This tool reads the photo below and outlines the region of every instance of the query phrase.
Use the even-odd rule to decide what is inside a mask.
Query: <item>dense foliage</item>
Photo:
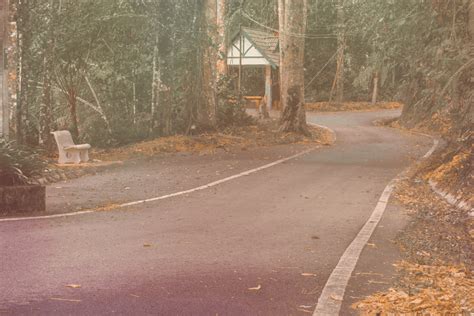
[[[29,184],[29,178],[38,174],[42,171],[45,166],[45,161],[40,156],[38,152],[27,147],[17,145],[13,142],[8,142],[0,138],[0,186],[9,185]]]
[[[15,104],[13,128],[19,142],[52,146],[49,130],[69,128],[75,136],[97,145],[110,145],[156,136],[190,132],[196,129],[208,128],[201,119],[207,115],[203,110],[208,97],[202,93],[204,51],[217,45],[208,35],[209,25],[205,25],[205,0],[100,0],[15,0],[10,3],[17,22],[17,68],[22,70],[16,74],[17,85],[13,92]],[[343,1],[339,0],[319,1],[308,1],[307,33],[294,36],[305,36],[305,92],[307,101],[328,101],[335,84],[336,62],[339,45],[344,45],[343,53],[344,70],[342,79],[345,99],[367,101],[371,99],[376,86],[380,92],[379,99],[403,100],[406,104],[402,121],[408,125],[429,121],[456,127],[452,134],[462,135],[473,122],[473,54],[468,29],[468,0],[400,0],[378,1],[367,0]],[[273,32],[278,32],[278,0],[251,1],[227,0],[226,21],[227,39],[243,25]],[[248,122],[238,95],[230,96],[228,90],[236,86],[231,81],[218,85],[224,90],[215,92],[222,97],[218,103],[217,128],[240,122]],[[263,86],[261,69],[244,70],[244,89],[257,93],[256,87]]]
[[[118,1],[112,0],[50,1],[12,1],[17,21],[20,40],[18,55],[22,70],[17,93],[16,128],[21,142],[35,143],[41,135],[42,116],[49,116],[49,129],[70,129],[75,137],[89,141],[97,145],[108,145],[118,141],[127,142],[155,135],[164,135],[188,131],[191,125],[196,123],[200,100],[200,51],[207,40],[200,18],[201,2],[192,0],[168,1]],[[156,93],[160,98],[159,105]]]

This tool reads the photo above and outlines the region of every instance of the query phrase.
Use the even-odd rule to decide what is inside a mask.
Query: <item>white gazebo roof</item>
[[[238,66],[241,62],[243,66],[250,65],[259,66],[270,65],[275,68],[279,66],[279,40],[277,35],[263,31],[244,27],[238,34],[233,37],[227,53],[227,64],[231,66]],[[242,49],[240,49],[240,45],[242,42]]]

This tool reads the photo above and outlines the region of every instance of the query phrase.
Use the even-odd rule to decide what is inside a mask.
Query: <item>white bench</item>
[[[78,164],[82,162],[87,162],[89,159],[88,150],[92,147],[88,144],[75,145],[72,138],[70,132],[66,130],[52,132],[58,147],[59,155],[58,163],[63,164],[67,163],[71,163]]]

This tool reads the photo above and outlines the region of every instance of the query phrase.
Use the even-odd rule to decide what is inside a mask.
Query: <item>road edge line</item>
[[[338,315],[342,306],[344,295],[352,273],[356,266],[362,252],[384,214],[387,205],[396,183],[412,166],[410,166],[390,181],[382,193],[371,215],[350,245],[346,249],[328,279],[318,300],[313,316],[319,316]],[[433,144],[430,149],[420,160],[428,159],[435,151],[440,141],[430,136],[433,140]]]
[[[307,154],[321,147],[312,147],[314,148],[307,149],[294,155],[277,160],[259,167],[248,170],[213,182],[190,189],[152,198],[129,202],[117,205],[116,208],[122,208],[156,201],[187,194],[213,187],[238,178],[249,175],[286,162]],[[89,214],[99,212],[99,211],[91,209],[93,210],[86,210],[75,212],[40,216],[20,217],[4,218],[0,219],[0,223],[5,222],[26,221],[67,217]]]

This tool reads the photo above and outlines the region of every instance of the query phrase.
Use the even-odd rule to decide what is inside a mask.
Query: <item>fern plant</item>
[[[24,185],[32,183],[31,182],[30,178],[40,173],[46,165],[45,160],[40,157],[39,152],[23,146],[18,146],[13,142],[9,142],[3,139],[0,139],[0,186]]]

